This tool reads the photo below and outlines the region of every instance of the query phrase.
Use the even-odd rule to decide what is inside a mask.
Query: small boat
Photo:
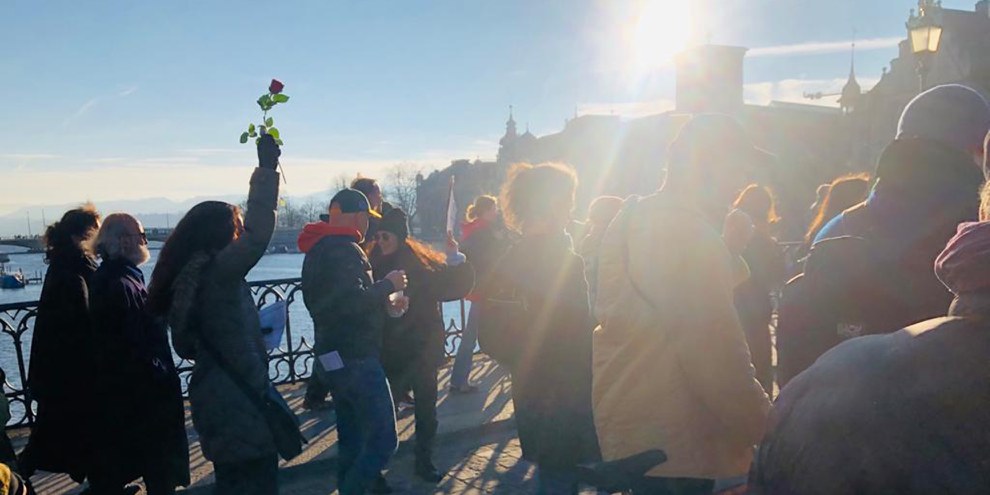
[[[23,289],[26,285],[26,281],[23,275],[20,273],[7,274],[0,274],[0,289]]]

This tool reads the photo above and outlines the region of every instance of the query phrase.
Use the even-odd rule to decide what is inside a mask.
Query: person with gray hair
[[[106,217],[96,238],[95,249],[103,261],[94,275],[90,291],[90,312],[95,340],[96,410],[93,430],[101,433],[95,452],[90,478],[92,492],[102,494],[120,494],[128,482],[143,476],[148,495],[173,494],[176,486],[188,485],[190,475],[184,411],[179,380],[168,343],[165,325],[147,310],[148,293],[140,266],[150,258],[145,232],[140,222],[130,215],[119,213]]]

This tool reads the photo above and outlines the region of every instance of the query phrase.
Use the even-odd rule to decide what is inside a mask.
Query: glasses
[[[145,244],[149,243],[148,242],[147,235],[145,232],[141,232],[137,234],[128,234],[124,236],[130,238],[134,237],[138,237],[140,238],[142,243]]]
[[[386,232],[380,232],[375,234],[374,239],[375,241],[380,242],[388,242],[391,238],[391,234],[390,234]]]

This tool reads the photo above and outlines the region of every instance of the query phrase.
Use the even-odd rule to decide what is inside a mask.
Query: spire
[[[514,119],[513,112],[513,106],[509,104],[509,117],[506,123],[506,131],[504,136],[500,140],[500,145],[504,146],[508,145],[514,141],[517,137],[516,123]]]
[[[848,79],[842,90],[839,101],[840,107],[844,113],[851,113],[856,105],[862,93],[861,87],[856,80],[855,71],[855,37],[851,45],[850,66],[850,70]]]

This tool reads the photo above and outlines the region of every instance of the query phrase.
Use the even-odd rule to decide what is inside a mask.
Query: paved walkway
[[[406,414],[399,419],[397,427],[402,444],[387,476],[400,493],[528,493],[532,491],[533,467],[521,459],[512,419],[511,386],[508,375],[489,359],[477,357],[472,372],[472,380],[481,384],[482,393],[466,395],[450,395],[447,391],[450,367],[441,369],[438,404],[439,431],[436,458],[438,467],[449,472],[438,487],[418,482],[412,474],[412,452],[410,440],[414,430],[412,414]],[[290,462],[281,462],[282,493],[327,494],[334,492],[333,467],[336,461],[336,433],[334,412],[330,411],[313,412],[302,409],[304,384],[288,385],[280,389],[301,419],[305,436],[311,440],[305,451]],[[192,484],[186,492],[191,494],[210,493],[213,482],[212,464],[203,458],[197,434],[188,420]],[[39,494],[78,494],[82,489],[65,475],[39,474],[32,479]],[[26,441],[27,430],[16,430],[9,432],[16,448],[20,449]]]

